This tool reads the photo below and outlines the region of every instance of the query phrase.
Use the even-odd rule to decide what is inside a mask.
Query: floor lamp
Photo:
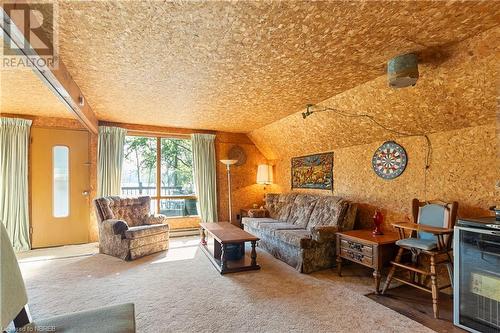
[[[237,160],[221,160],[219,161],[226,165],[228,184],[228,207],[229,219],[229,223],[232,223],[232,210],[231,185],[231,181],[230,166],[235,164],[239,161]]]

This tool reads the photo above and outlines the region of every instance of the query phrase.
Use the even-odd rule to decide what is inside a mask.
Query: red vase
[[[383,216],[380,210],[377,209],[373,217],[374,224],[375,228],[372,233],[374,235],[383,235],[383,233],[381,230],[381,226],[383,222]]]

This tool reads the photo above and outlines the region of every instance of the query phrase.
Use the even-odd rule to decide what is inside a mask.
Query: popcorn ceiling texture
[[[457,42],[498,25],[500,2],[488,1],[451,2],[435,1],[300,2],[296,1],[184,2],[132,1],[59,1],[59,36],[61,57],[100,120],[176,127],[210,129],[237,132],[247,132],[278,120],[297,111],[308,102],[318,102],[383,75],[386,61],[397,54],[416,51],[425,63],[423,69],[433,66],[433,50],[442,45]]]
[[[403,132],[418,133],[429,133],[494,123],[497,104],[496,98],[497,92],[498,63],[500,47],[497,41],[500,34],[500,28],[495,28],[438,53],[434,64],[423,64],[419,66],[420,76],[416,86],[402,89],[392,89],[388,87],[386,75],[335,96],[319,104],[321,106],[329,106],[351,113],[373,115],[380,123]],[[269,159],[278,157],[278,152],[293,151],[298,154],[332,150],[336,148],[393,138],[391,134],[363,118],[347,118],[331,112],[316,113],[304,120],[299,112],[250,133],[250,137]]]
[[[64,118],[75,118],[72,112],[69,111],[54,94],[35,74],[32,70],[27,68],[17,69],[4,69],[0,64],[0,114],[8,113],[14,114]],[[0,38],[0,43],[4,42]]]
[[[496,103],[496,79],[498,75],[498,43],[496,42],[500,29],[495,28],[456,45],[446,51],[447,57],[441,58],[439,65],[425,64],[420,67],[421,76],[415,87],[396,90],[388,88],[385,76],[381,77],[326,100],[322,105],[334,106],[352,113],[368,113],[384,124],[408,132],[429,132],[433,150],[431,167],[428,172],[427,196],[424,189],[425,141],[422,137],[398,138],[364,120],[357,118],[346,118],[329,112],[314,114],[305,120],[297,113],[250,133],[250,137],[268,159],[275,160],[276,182],[284,192],[290,191],[290,157],[333,150],[335,154],[334,179],[334,194],[344,196],[361,204],[359,216],[361,225],[371,225],[371,217],[376,206],[383,208],[386,216],[386,224],[403,219],[410,214],[411,199],[415,197],[425,199],[457,200],[460,204],[459,215],[464,216],[490,215],[486,208],[495,203],[500,203],[500,194],[494,183],[500,178],[497,154]],[[409,161],[406,171],[397,179],[390,181],[382,180],[371,169],[371,159],[374,151],[386,140],[394,139],[407,150]]]

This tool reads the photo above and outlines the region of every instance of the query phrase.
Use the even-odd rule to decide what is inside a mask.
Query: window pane
[[[69,148],[65,146],[54,146],[52,154],[53,154],[53,217],[65,217],[69,216]]]
[[[157,209],[156,204],[157,206],[157,200],[155,199],[151,199],[150,206],[150,213],[153,214],[157,214],[156,209]]]
[[[197,208],[197,200],[194,198],[190,199],[160,199],[160,212],[158,213],[168,216],[194,216],[198,215]]]
[[[157,193],[156,188],[156,138],[132,136],[127,136],[125,141],[124,152],[125,156],[122,171],[122,195],[129,196],[136,196],[143,195],[156,196]]]
[[[192,149],[191,140],[186,139],[166,138],[162,138],[161,141],[161,196],[182,195],[194,195],[192,165]]]

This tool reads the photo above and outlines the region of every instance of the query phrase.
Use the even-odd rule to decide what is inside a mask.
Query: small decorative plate
[[[387,141],[379,147],[373,156],[372,161],[372,167],[375,173],[380,177],[384,179],[394,179],[401,175],[404,171],[406,167],[407,163],[407,155],[405,149],[394,141]]]
[[[233,159],[239,161],[234,165],[238,166],[243,165],[246,161],[247,157],[244,150],[240,147],[240,146],[236,145],[232,147],[231,148],[228,153],[228,157],[229,159]]]

